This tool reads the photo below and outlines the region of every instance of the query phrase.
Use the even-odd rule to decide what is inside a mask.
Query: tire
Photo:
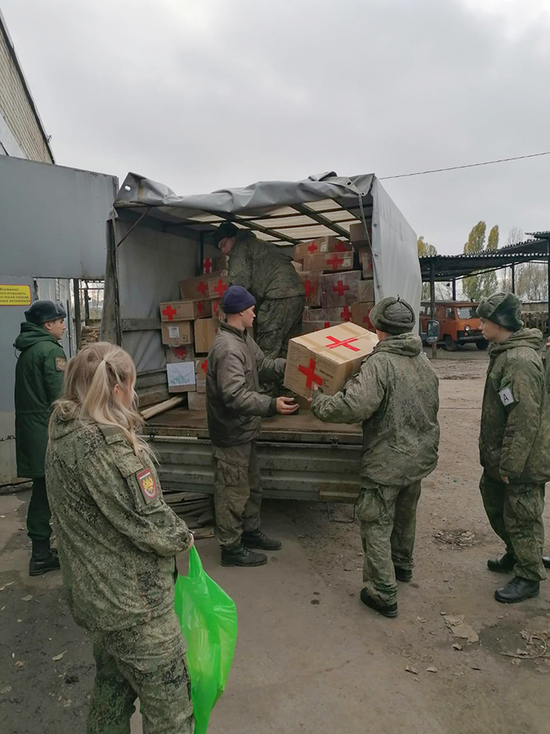
[[[447,351],[452,352],[456,351],[457,347],[456,343],[451,336],[451,335],[448,334],[444,336],[444,344]]]
[[[484,339],[476,341],[476,346],[478,350],[486,350],[488,347],[488,341]]]

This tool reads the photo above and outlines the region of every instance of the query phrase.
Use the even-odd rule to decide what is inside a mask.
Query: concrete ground
[[[388,620],[365,608],[359,601],[362,558],[358,531],[349,506],[331,506],[328,517],[325,505],[298,503],[264,503],[264,530],[284,540],[283,551],[271,554],[268,566],[248,570],[221,568],[215,541],[200,541],[198,547],[207,572],[236,600],[239,616],[239,639],[227,689],[213,712],[208,734],[263,734],[268,732],[418,734],[547,734],[550,730],[550,657],[545,645],[550,638],[550,589],[544,584],[539,598],[513,606],[502,606],[492,599],[493,590],[508,580],[486,570],[486,558],[502,550],[485,518],[477,486],[480,473],[477,444],[482,386],[487,364],[487,354],[463,350],[452,355],[441,354],[435,365],[441,379],[441,458],[437,470],[425,481],[418,515],[417,558],[413,582],[399,586],[399,617]],[[58,573],[32,579],[27,576],[28,553],[24,524],[28,493],[0,496],[0,622],[0,732],[58,734],[84,732],[89,694],[93,681],[93,662],[87,636],[74,624],[66,607]],[[136,714],[131,731],[139,733],[142,727]],[[474,642],[456,635],[464,633]]]

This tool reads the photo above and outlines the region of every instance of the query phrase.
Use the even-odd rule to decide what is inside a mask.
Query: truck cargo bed
[[[289,416],[279,415],[263,420],[261,433],[258,442],[258,452],[265,496],[278,498],[335,501],[355,501],[359,490],[359,475],[362,437],[360,425],[322,423],[309,412],[302,409],[297,414]],[[190,491],[214,493],[214,471],[212,463],[212,449],[208,434],[205,411],[191,411],[185,408],[176,408],[146,421],[146,432],[159,458],[159,474],[164,490]]]

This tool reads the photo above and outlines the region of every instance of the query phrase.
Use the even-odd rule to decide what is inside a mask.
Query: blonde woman
[[[185,661],[185,643],[174,609],[175,555],[192,547],[194,538],[183,521],[165,504],[149,447],[136,433],[142,421],[134,406],[135,367],[129,355],[120,348],[105,342],[86,346],[67,366],[63,396],[54,404],[46,462],[46,477],[54,527],[57,535],[62,574],[74,620],[91,634],[96,664],[96,675],[88,721],[88,734],[129,734],[135,698],[140,697],[144,734],[186,734],[194,731],[189,679]]]

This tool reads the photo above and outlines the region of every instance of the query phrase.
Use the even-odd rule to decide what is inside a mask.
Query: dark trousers
[[[27,515],[27,525],[28,535],[32,541],[41,540],[49,540],[51,533],[50,519],[51,515],[46,489],[45,477],[33,478],[32,493]]]

